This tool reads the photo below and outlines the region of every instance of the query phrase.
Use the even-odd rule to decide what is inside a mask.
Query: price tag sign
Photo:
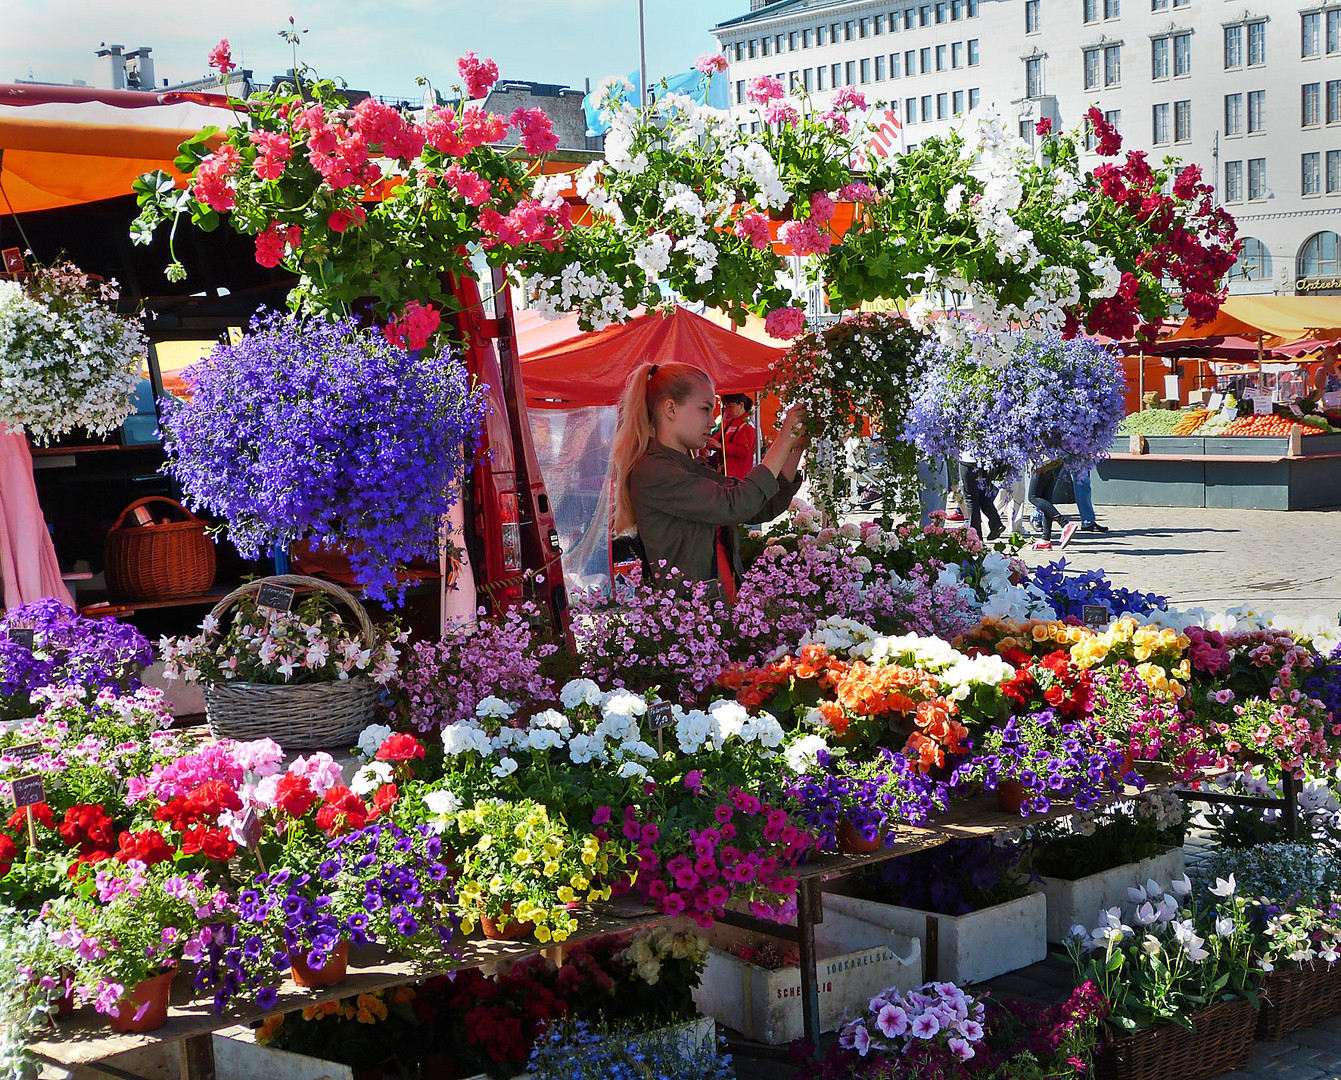
[[[1335,391],[1333,392],[1325,392],[1322,396],[1322,402],[1325,408],[1341,408],[1341,391]]]
[[[1294,416],[1299,417],[1303,415],[1302,411],[1296,403],[1291,402],[1286,406],[1289,413]]]
[[[1224,401],[1224,397],[1222,393],[1217,391],[1210,396],[1206,407],[1209,412],[1216,412],[1220,410]]]
[[[1263,414],[1270,415],[1273,411],[1272,395],[1268,392],[1251,394],[1255,414]]]
[[[289,613],[292,609],[296,593],[292,587],[270,583],[261,586],[258,592],[257,601],[258,606],[268,608],[281,613]]]
[[[9,640],[18,645],[30,650],[34,648],[35,642],[35,631],[31,628],[11,628],[7,631]]]
[[[3,756],[14,757],[22,761],[30,761],[42,756],[46,752],[41,743],[34,742],[5,748],[0,752]]]
[[[1095,605],[1087,604],[1082,606],[1082,621],[1087,628],[1101,630],[1108,626],[1111,618],[1108,608],[1103,605]]]
[[[671,702],[661,701],[649,705],[648,712],[648,722],[650,730],[659,731],[669,727],[673,721],[673,707]]]
[[[37,804],[45,801],[43,782],[41,775],[36,774],[17,778],[10,782],[15,806],[18,809]]]

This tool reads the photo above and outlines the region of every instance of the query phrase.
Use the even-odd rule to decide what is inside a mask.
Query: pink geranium
[[[235,66],[232,60],[230,44],[227,38],[223,38],[208,54],[208,65],[224,74],[235,70]]]
[[[508,123],[517,129],[523,146],[532,155],[548,153],[557,149],[559,145],[559,137],[553,133],[551,121],[547,114],[540,108],[524,109],[519,107],[508,117]]]
[[[465,81],[466,94],[470,98],[479,98],[487,94],[497,81],[499,73],[497,65],[492,59],[479,59],[473,50],[458,60],[458,71]]]
[[[794,127],[800,121],[800,114],[794,103],[783,101],[777,101],[768,105],[764,117],[766,122],[772,124],[783,124]]]
[[[865,109],[867,105],[867,100],[861,92],[851,87],[843,87],[835,95],[831,103],[831,109],[840,110]]]
[[[763,74],[752,78],[749,82],[746,95],[748,101],[758,104],[766,104],[772,100],[784,97],[785,89],[781,81],[775,78]]]
[[[782,340],[790,340],[798,335],[803,331],[805,324],[804,310],[790,306],[769,311],[765,319],[765,330],[769,336]]]
[[[771,231],[769,219],[766,215],[756,212],[745,212],[737,221],[733,229],[735,235],[750,242],[756,249],[763,250],[767,249],[771,242]]]
[[[708,76],[727,71],[728,67],[727,57],[722,53],[705,53],[696,60],[694,67],[701,73]]]

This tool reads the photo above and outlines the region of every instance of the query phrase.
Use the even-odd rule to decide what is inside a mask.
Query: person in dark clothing
[[[994,540],[1001,535],[1004,529],[1000,516],[988,491],[986,478],[978,471],[976,463],[970,458],[961,458],[959,462],[959,475],[962,494],[967,506],[969,525],[982,537],[982,518],[986,516],[989,526],[989,531],[986,536],[987,541]]]
[[[1060,547],[1065,547],[1075,530],[1075,526],[1062,514],[1051,501],[1054,490],[1062,469],[1062,462],[1058,460],[1047,463],[1035,469],[1031,477],[1029,487],[1029,500],[1042,514],[1042,539],[1033,545],[1037,550],[1050,550],[1053,524],[1063,525]]]

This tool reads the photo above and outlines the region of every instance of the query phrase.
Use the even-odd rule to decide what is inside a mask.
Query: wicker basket
[[[215,545],[206,534],[207,525],[174,500],[159,495],[136,500],[125,509],[108,532],[105,543],[105,573],[109,590],[115,595],[133,600],[158,600],[201,595],[213,585],[216,569]],[[169,506],[183,516],[185,520],[138,526],[125,525],[127,517],[141,507],[157,503]]]
[[[1255,1007],[1245,998],[1214,1004],[1190,1016],[1195,1032],[1176,1024],[1164,1024],[1111,1038],[1095,1058],[1094,1073],[1096,1080],[1203,1080],[1246,1065],[1251,1054],[1256,1026]]]
[[[1267,977],[1260,993],[1263,1003],[1259,1013],[1256,1036],[1259,1040],[1274,1041],[1294,1031],[1311,1026],[1341,1011],[1341,962],[1333,965],[1294,971],[1274,972]]]
[[[378,688],[368,678],[359,676],[348,679],[292,685],[276,685],[245,682],[226,682],[204,687],[206,714],[211,732],[215,737],[243,740],[270,738],[288,749],[348,749],[373,718]],[[373,623],[357,599],[338,585],[304,575],[279,575],[247,583],[221,599],[210,613],[219,620],[240,597],[260,590],[263,585],[273,584],[312,588],[327,592],[350,609],[357,618],[367,648],[374,649],[376,640]]]

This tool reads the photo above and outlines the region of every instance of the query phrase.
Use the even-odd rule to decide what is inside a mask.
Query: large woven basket
[[[1259,1013],[1256,1036],[1259,1040],[1274,1041],[1294,1031],[1311,1026],[1341,1011],[1341,963],[1299,970],[1274,972],[1267,976],[1261,994],[1263,1004]]]
[[[358,734],[372,721],[378,688],[367,678],[360,676],[342,680],[291,685],[276,685],[245,682],[223,682],[203,688],[208,722],[213,736],[238,740],[273,739],[287,749],[345,749],[355,744]],[[357,619],[367,648],[374,649],[376,641],[374,625],[357,598],[336,584],[303,575],[278,575],[247,583],[221,599],[210,614],[220,620],[237,600],[270,584],[318,589],[327,592],[351,610]]]
[[[1163,1024],[1112,1038],[1094,1059],[1095,1080],[1203,1080],[1246,1065],[1251,1054],[1256,1026],[1255,1007],[1245,998],[1211,1005],[1189,1017],[1196,1031],[1189,1031],[1177,1024]]]
[[[115,595],[133,600],[156,600],[195,596],[205,593],[213,583],[216,570],[215,545],[206,533],[207,525],[174,500],[160,496],[152,496],[135,501],[125,509],[108,532],[104,547],[106,580],[110,591]],[[137,526],[125,524],[127,517],[136,510],[151,504],[163,504],[174,509],[184,520]]]

